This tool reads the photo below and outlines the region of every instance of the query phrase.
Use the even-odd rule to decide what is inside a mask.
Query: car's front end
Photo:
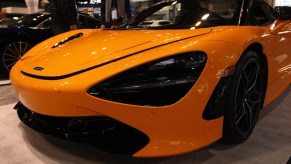
[[[131,153],[137,157],[157,157],[173,155],[192,151],[214,142],[222,137],[223,119],[223,110],[220,105],[225,103],[226,90],[235,64],[243,50],[238,41],[224,41],[219,38],[223,31],[229,31],[228,38],[240,30],[235,26],[211,28],[216,22],[218,26],[224,23],[216,14],[209,14],[203,10],[198,16],[199,20],[189,28],[186,20],[179,19],[184,25],[167,24],[157,29],[141,29],[136,23],[126,24],[117,29],[89,30],[72,31],[52,38],[41,43],[28,52],[11,70],[11,80],[21,103],[16,106],[20,119],[28,126],[46,134],[73,140],[82,138],[86,140],[87,136],[94,136],[97,143],[103,142],[100,138],[113,140],[105,142],[114,145],[118,142],[124,143],[122,139],[114,139],[114,135],[129,130],[122,138],[131,139],[134,149]],[[154,10],[171,6],[179,5],[180,1],[168,1],[154,6]],[[146,15],[152,15],[155,11],[147,10]],[[141,141],[143,144],[137,145],[135,141]],[[145,17],[138,16],[134,19],[140,19]]]
[[[134,156],[160,156],[171,155],[191,151],[212,143],[222,137],[222,130],[223,116],[215,119],[203,119],[203,114],[215,87],[230,63],[232,58],[215,55],[229,53],[234,56],[238,48],[235,44],[217,41],[212,41],[213,46],[209,46],[209,41],[198,41],[211,31],[211,29],[200,29],[189,34],[187,30],[155,32],[151,31],[111,31],[91,30],[81,31],[84,35],[63,45],[52,48],[60,36],[51,39],[35,47],[24,56],[13,68],[11,72],[11,81],[16,90],[22,105],[18,113],[23,122],[32,127],[30,122],[35,119],[42,123],[41,118],[53,119],[57,118],[81,120],[91,118],[96,119],[106,117],[136,129],[147,136],[142,139],[145,143],[149,140],[145,147],[135,153]],[[128,38],[130,33],[133,38],[144,35],[143,39],[137,40],[129,47],[124,49],[123,45],[108,46],[102,45],[101,33],[108,33],[104,36],[112,35],[111,43]],[[76,47],[81,38],[84,42],[88,41],[84,48],[70,49]],[[71,134],[64,132],[56,132],[69,140]],[[151,36],[155,36],[160,35],[160,39],[152,40]],[[62,35],[70,36],[78,31]],[[98,43],[94,36],[99,36]],[[147,35],[149,41],[144,42]],[[223,47],[229,47],[228,51]],[[54,128],[58,129],[59,125]]]

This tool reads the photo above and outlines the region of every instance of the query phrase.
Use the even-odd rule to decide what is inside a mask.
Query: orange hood
[[[52,48],[53,44],[45,49],[45,51],[38,52],[41,48],[36,48],[29,52],[29,56],[34,56],[36,57],[25,59],[26,61],[22,68],[22,72],[38,77],[49,78],[60,78],[72,75],[82,71],[112,62],[138,53],[139,52],[158,47],[163,45],[172,43],[189,38],[205,34],[211,32],[210,28],[205,29],[187,30],[155,30],[157,31],[149,30],[104,30],[76,31],[73,35],[80,32],[84,32],[84,35],[69,41],[54,48]],[[68,37],[72,36],[72,31],[65,36]]]

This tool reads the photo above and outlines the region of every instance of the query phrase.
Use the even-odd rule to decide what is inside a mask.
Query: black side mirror
[[[113,20],[112,23],[112,27],[115,28],[119,26],[123,23],[123,17],[119,17],[119,18]]]
[[[291,20],[291,7],[289,6],[279,6],[275,7],[275,13],[276,19],[283,20]]]

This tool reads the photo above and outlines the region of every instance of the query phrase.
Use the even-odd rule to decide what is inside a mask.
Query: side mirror
[[[276,19],[283,20],[291,20],[291,7],[289,6],[276,6],[275,9],[275,15]]]
[[[119,18],[113,20],[112,23],[112,28],[116,28],[120,26],[123,22],[123,17],[119,17]]]

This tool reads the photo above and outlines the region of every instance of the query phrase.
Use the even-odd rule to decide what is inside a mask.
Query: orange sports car
[[[10,78],[17,93],[20,101],[15,107],[21,121],[28,126],[40,132],[69,140],[86,142],[90,141],[105,148],[121,145],[115,149],[125,150],[129,148],[134,157],[157,157],[174,155],[192,151],[210,144],[220,139],[233,143],[241,143],[249,137],[255,126],[260,110],[274,100],[291,83],[291,60],[290,56],[291,34],[291,7],[278,7],[274,9],[263,1],[255,0],[219,0],[215,1],[205,0],[167,0],[152,6],[116,28],[83,30],[71,31],[51,38],[37,45],[25,54],[12,69]],[[144,26],[144,22],[152,21],[161,22],[166,21],[172,23],[161,23],[157,26]]]

